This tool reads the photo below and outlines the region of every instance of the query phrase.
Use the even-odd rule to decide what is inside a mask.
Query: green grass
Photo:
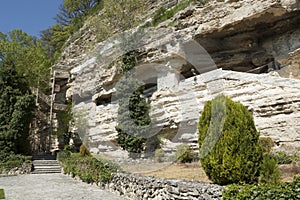
[[[190,3],[194,2],[194,0],[187,0],[182,2],[177,4],[177,5],[170,9],[168,9],[168,10],[162,7],[156,11],[156,12],[153,17],[152,26],[154,26],[154,27],[163,22],[173,17],[179,11],[184,9],[190,5]]]
[[[5,199],[5,196],[4,189],[0,189],[0,199]]]
[[[163,7],[162,7],[156,11],[153,17],[153,19],[151,23],[151,25],[155,27],[156,26],[165,21],[171,18],[177,13],[182,10],[186,8],[192,3],[198,2],[199,3],[204,4],[208,2],[208,0],[186,0],[184,1],[179,3],[170,9],[168,9],[168,10]],[[173,24],[168,24],[171,25]]]

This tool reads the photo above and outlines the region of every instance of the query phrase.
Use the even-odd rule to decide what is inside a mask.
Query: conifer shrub
[[[259,170],[262,157],[261,149],[259,143],[259,134],[255,127],[253,118],[245,106],[240,103],[232,101],[231,99],[223,95],[219,95],[212,100],[207,102],[205,105],[198,124],[199,136],[198,140],[200,149],[200,158],[201,164],[208,177],[215,183],[222,185],[234,183],[254,183],[259,175]]]
[[[260,138],[259,139],[259,143],[262,153],[263,158],[260,166],[260,170],[259,172],[260,174],[259,179],[259,183],[264,184],[276,184],[280,182],[280,171],[278,167],[278,164],[275,158],[272,156],[271,151],[271,150],[274,145],[274,144],[273,140],[269,137],[262,137]]]
[[[276,184],[280,182],[280,172],[276,160],[270,156],[264,156],[262,163],[260,167],[260,173],[259,182],[263,184],[267,184],[265,183],[272,184]]]
[[[156,149],[155,152],[154,160],[157,162],[163,162],[163,159],[165,155],[165,152],[161,149]]]
[[[194,160],[195,156],[195,155],[189,145],[185,144],[182,144],[178,146],[176,150],[176,154],[175,154],[177,162],[183,163],[192,162]]]
[[[262,151],[263,154],[265,155],[269,155],[271,151],[272,147],[274,147],[274,143],[272,139],[269,137],[260,137],[259,139],[259,143],[261,147]]]
[[[91,154],[87,148],[83,143],[80,147],[80,152],[79,152],[81,157],[91,156]]]

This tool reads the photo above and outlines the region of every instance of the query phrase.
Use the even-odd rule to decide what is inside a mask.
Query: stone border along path
[[[0,177],[0,188],[4,189],[6,200],[80,200],[84,199],[89,200],[119,200],[124,198],[100,189],[98,187],[81,182],[70,177],[62,174],[27,174],[29,175],[24,175],[4,177]]]

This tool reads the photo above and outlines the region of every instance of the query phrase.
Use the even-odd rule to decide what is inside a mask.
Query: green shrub
[[[69,152],[75,153],[76,151],[76,147],[73,145],[65,145],[64,148],[64,150],[71,151]]]
[[[192,162],[194,160],[195,156],[195,155],[189,145],[185,144],[182,144],[178,146],[176,150],[176,158],[177,162],[184,163],[188,162]]]
[[[82,157],[91,156],[91,154],[87,148],[83,143],[80,147],[80,156]]]
[[[152,21],[152,26],[156,26],[161,23],[171,18],[178,12],[188,7],[191,3],[195,2],[195,0],[186,0],[179,3],[170,9],[168,9],[168,10],[163,7],[159,8],[154,14]]]
[[[155,150],[155,154],[154,158],[156,162],[162,162],[164,157],[165,153],[162,149],[157,149]]]
[[[61,151],[60,151],[57,155],[58,160],[63,159],[65,159],[70,158],[71,154],[71,151],[65,150]]]
[[[278,165],[275,159],[269,156],[265,156],[260,167],[260,173],[259,182],[261,183],[265,183],[276,184],[280,182],[280,172],[278,166]]]
[[[245,106],[240,103],[235,102],[223,95],[219,95],[211,101],[208,101],[205,105],[198,124],[199,136],[200,158],[202,166],[208,177],[215,183],[222,185],[234,183],[251,183],[257,181],[257,177],[259,176],[259,169],[262,158],[261,148],[258,141],[259,135],[255,127],[253,118]]]
[[[300,195],[299,191],[300,185],[300,179],[296,177],[292,183],[281,183],[276,185],[272,184],[254,185],[236,185],[236,184],[228,186],[224,188],[223,189],[223,199],[226,200],[252,200],[263,199],[261,200],[268,199],[276,200],[293,199],[300,199]]]
[[[288,155],[284,152],[281,151],[277,152],[272,155],[275,160],[276,160],[278,164],[292,164],[290,163],[295,162],[299,160],[299,157],[296,155]]]
[[[58,158],[62,165],[65,174],[69,174],[73,177],[77,176],[83,181],[89,183],[101,183],[109,181],[112,176],[112,173],[116,173],[120,168],[118,165],[110,161],[103,159],[97,159],[93,157],[87,156],[89,157],[82,157],[80,154],[76,153],[72,153],[69,158],[64,158],[60,156]]]
[[[4,189],[0,189],[0,199],[5,199],[5,196]]]
[[[274,143],[272,139],[269,137],[260,137],[259,139],[259,143],[262,150],[262,153],[265,155],[269,155],[272,148],[273,146],[274,148]]]
[[[8,171],[12,169],[18,167],[16,168],[22,167],[23,163],[30,163],[31,161],[31,156],[26,156],[18,154],[5,154],[1,156],[0,165],[0,171],[4,170],[7,171]]]

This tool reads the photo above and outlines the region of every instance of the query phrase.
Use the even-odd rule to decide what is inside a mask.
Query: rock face
[[[156,134],[170,134],[173,145],[178,143],[187,142],[195,146],[197,145],[197,123],[204,103],[218,94],[223,93],[244,104],[253,113],[256,124],[262,136],[271,136],[281,148],[285,145],[300,146],[300,113],[300,81],[292,78],[299,78],[300,18],[300,0],[258,0],[227,1],[213,0],[204,6],[198,5],[189,7],[178,13],[171,19],[162,23],[158,27],[145,29],[139,37],[133,37],[136,44],[131,50],[135,50],[139,53],[136,73],[138,78],[144,82],[147,89],[145,95],[151,105],[151,116],[154,129]],[[56,101],[72,100],[75,104],[74,111],[78,113],[77,119],[81,136],[89,139],[91,148],[98,152],[108,152],[126,156],[115,143],[118,104],[115,95],[115,86],[121,77],[120,58],[125,53],[120,46],[121,41],[125,36],[116,35],[96,45],[92,53],[81,52],[87,41],[91,41],[95,36],[87,31],[75,41],[69,45],[63,53],[64,58],[56,65],[55,70],[63,74],[70,73],[70,76],[60,77],[57,88]],[[124,35],[132,40],[132,36],[138,30],[130,30]],[[169,143],[164,146],[165,151],[174,151]],[[270,71],[270,74],[257,74]],[[290,78],[283,78],[272,75],[277,75]]]
[[[249,109],[254,117],[255,123],[262,136],[267,136],[272,138],[280,147],[289,146],[294,146],[299,147],[300,131],[300,125],[299,121],[300,115],[299,111],[300,101],[300,81],[263,74],[257,75],[231,71],[219,70],[215,70],[204,74],[196,76],[197,82],[195,85],[195,76],[179,83],[178,89],[174,91],[166,90],[157,91],[153,95],[151,100],[152,116],[160,120],[156,120],[157,125],[161,127],[172,127],[172,129],[161,128],[175,133],[173,138],[173,142],[184,141],[187,137],[187,141],[191,143],[197,141],[197,123],[205,102],[222,93],[230,97],[235,101],[239,101]],[[193,132],[194,137],[188,137]]]

